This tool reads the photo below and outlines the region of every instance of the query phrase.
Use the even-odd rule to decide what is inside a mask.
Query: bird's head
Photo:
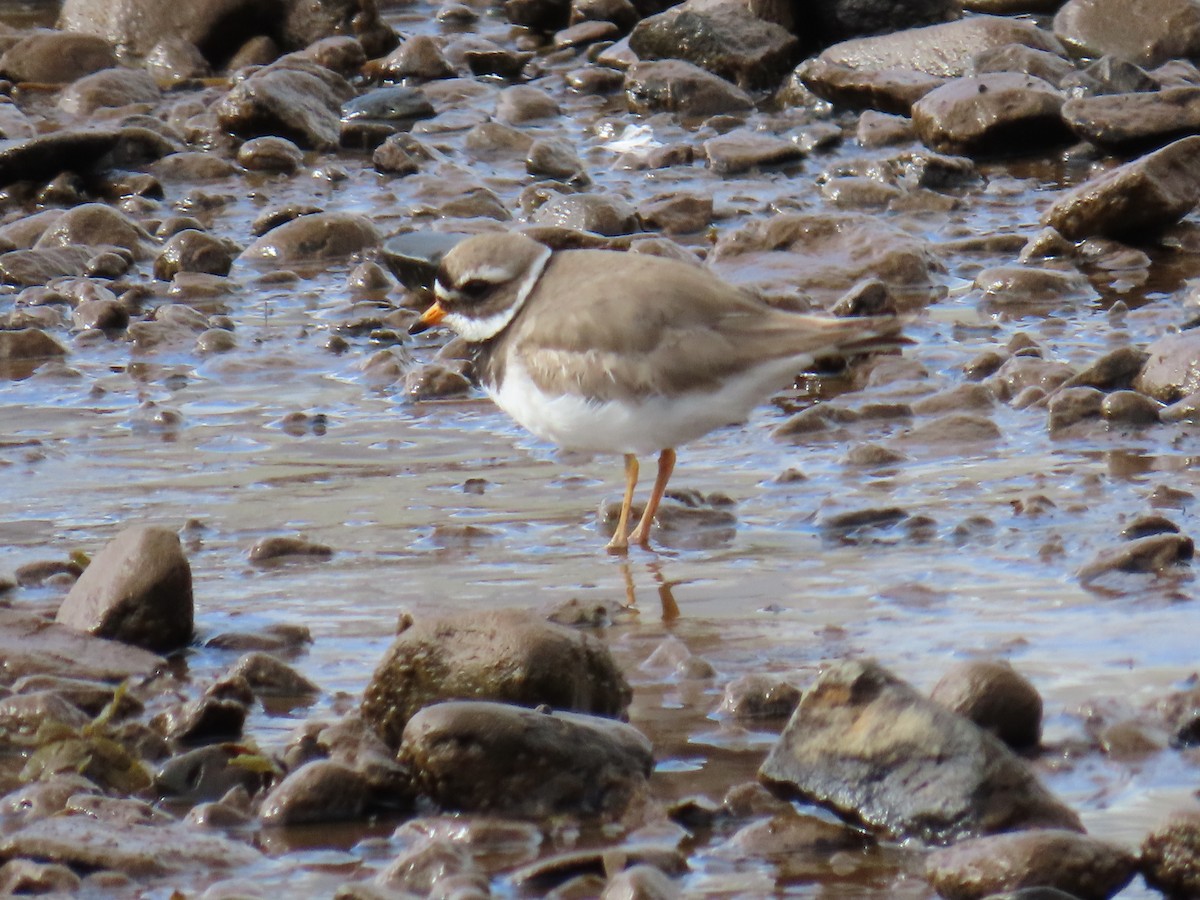
[[[507,327],[531,293],[552,252],[550,248],[514,231],[471,236],[451,249],[442,259],[437,272],[434,288],[436,300],[409,329],[409,334],[418,334],[435,325],[445,324],[469,342],[489,341]]]

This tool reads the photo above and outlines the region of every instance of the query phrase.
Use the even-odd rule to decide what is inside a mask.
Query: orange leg
[[[649,539],[650,529],[676,462],[676,454],[673,449],[668,448],[661,451],[658,462],[658,471],[655,483],[638,526],[630,536],[629,540],[644,547],[649,547]]]
[[[625,552],[628,547],[628,528],[630,512],[635,488],[638,480],[639,468],[637,457],[633,454],[624,454],[624,464],[626,480],[625,492],[615,532],[607,547],[610,552]]]

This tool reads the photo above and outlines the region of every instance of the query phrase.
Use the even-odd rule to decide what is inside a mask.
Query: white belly
[[[510,360],[500,390],[488,390],[497,405],[531,433],[564,449],[589,452],[645,455],[682,445],[720,427],[743,421],[751,410],[773,391],[787,384],[789,378],[802,367],[795,361],[778,361],[728,381],[715,393],[694,392],[670,397],[655,395],[634,401],[593,402],[575,394],[549,395],[539,389],[516,360]]]

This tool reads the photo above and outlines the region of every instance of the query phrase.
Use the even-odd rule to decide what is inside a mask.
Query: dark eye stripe
[[[467,297],[472,298],[478,298],[493,286],[491,282],[483,279],[473,278],[459,286],[458,292]]]

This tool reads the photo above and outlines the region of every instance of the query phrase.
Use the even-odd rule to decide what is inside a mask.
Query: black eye
[[[458,289],[459,293],[471,299],[477,299],[483,296],[483,294],[493,286],[491,282],[483,279],[473,278],[462,284]]]

